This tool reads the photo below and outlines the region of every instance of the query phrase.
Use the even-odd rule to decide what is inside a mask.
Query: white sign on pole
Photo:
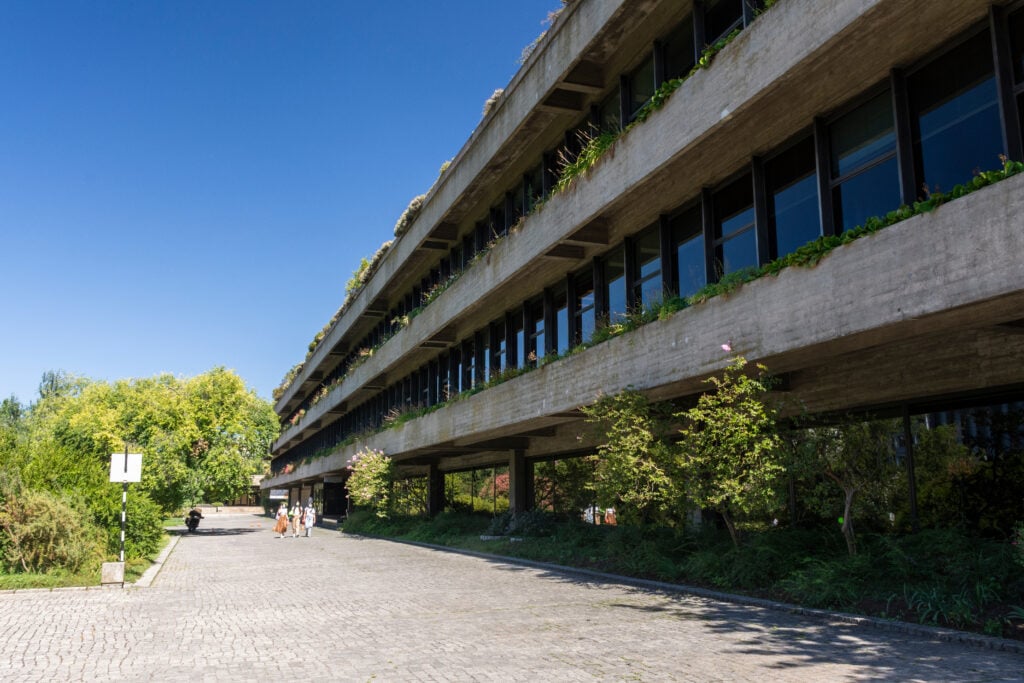
[[[136,453],[111,453],[110,476],[110,482],[141,482],[142,454]]]

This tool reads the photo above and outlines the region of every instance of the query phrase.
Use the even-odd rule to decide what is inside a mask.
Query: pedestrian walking
[[[297,501],[289,514],[291,518],[292,536],[294,538],[298,537],[300,526],[302,522],[302,513],[303,511],[300,503]]]
[[[287,505],[283,500],[280,504],[276,514],[276,523],[273,531],[278,534],[278,538],[283,538],[288,530],[288,510]]]
[[[312,529],[315,524],[316,518],[316,512],[312,504],[310,502],[305,509],[304,519],[305,535],[308,539],[312,534]]]

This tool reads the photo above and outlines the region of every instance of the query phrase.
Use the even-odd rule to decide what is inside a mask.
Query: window
[[[665,79],[671,79],[681,78],[689,74],[695,64],[694,34],[693,19],[692,14],[678,25],[663,41],[663,52],[665,67]]]
[[[492,377],[503,372],[508,368],[507,349],[507,344],[505,336],[505,324],[503,320],[491,324],[490,343],[492,358],[490,368]]]
[[[651,99],[657,86],[655,80],[653,55],[649,57],[629,75],[629,97],[628,106],[631,120],[640,109]]]
[[[855,227],[871,216],[884,215],[900,205],[899,179],[896,157],[896,143],[890,90],[886,90],[835,121],[829,128],[829,138],[831,157],[831,181],[835,226],[840,231]]]
[[[742,26],[743,20],[743,0],[706,0],[704,14],[706,42],[709,46],[725,37],[735,29]]]
[[[713,201],[713,214],[715,218],[715,250],[716,266],[719,272],[714,275],[720,277],[750,267],[757,267],[758,261],[752,179],[749,173],[715,193]]]
[[[568,327],[569,315],[567,293],[564,284],[561,288],[555,291],[553,295],[554,319],[555,324],[554,335],[554,346],[556,353],[560,355],[568,351],[571,345],[571,341],[569,337]]]
[[[820,217],[818,211],[818,196],[814,142],[812,136],[799,142],[765,163],[766,192],[771,254],[772,259],[791,253],[801,246],[818,238],[821,234]]]
[[[625,270],[624,249],[621,247],[604,258],[603,265],[605,271],[604,278],[606,285],[606,300],[608,304],[608,318],[611,323],[621,322],[625,318],[627,311],[627,304]]]
[[[1004,153],[990,37],[984,30],[910,76],[907,83],[911,107],[915,161],[920,177],[928,191],[949,191],[957,184],[969,181],[975,171],[997,166],[999,154]]]
[[[619,131],[621,127],[621,111],[620,90],[617,86],[598,106],[595,116],[598,129],[598,133],[610,132],[614,133]]]
[[[528,171],[524,178],[524,190],[526,206],[525,207],[526,213],[530,212],[544,196],[543,187],[543,166],[539,165]]]
[[[1020,83],[1024,82],[1024,8],[1012,12],[1008,18],[1013,69],[1015,82]]]
[[[593,272],[589,269],[575,277],[575,303],[574,308],[576,319],[576,327],[578,338],[572,341],[576,344],[591,340],[596,324],[596,317]]]
[[[635,280],[633,284],[633,299],[639,306],[649,306],[659,303],[663,298],[663,286],[662,279],[660,238],[658,226],[655,225],[641,233],[636,239],[633,245],[633,252]]]
[[[705,253],[701,209],[699,204],[669,219],[675,253],[673,259],[675,264],[678,292],[681,297],[691,296],[707,284]]]
[[[525,363],[534,366],[545,354],[545,326],[543,300],[528,306],[526,320],[528,336],[527,344],[528,348]]]
[[[525,367],[527,354],[528,354],[525,334],[523,327],[523,316],[521,312],[511,316],[512,324],[511,332],[514,339],[515,347],[516,367]]]

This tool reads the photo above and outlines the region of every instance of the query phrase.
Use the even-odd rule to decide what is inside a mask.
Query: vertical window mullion
[[[515,314],[511,312],[507,312],[505,318],[506,363],[508,368],[516,368],[518,365],[518,356],[517,339],[515,323]]]
[[[628,236],[624,241],[624,263],[627,312],[631,312],[637,309],[640,299],[637,295],[636,291],[637,271],[637,257],[636,240]]]
[[[708,283],[717,282],[720,278],[718,271],[716,253],[717,248],[715,234],[713,203],[713,196],[710,188],[703,188],[701,192],[701,208],[702,226],[704,238],[705,258],[706,278]]]
[[[485,382],[487,379],[485,371],[486,367],[485,355],[488,350],[484,337],[486,330],[476,332],[474,336],[474,350],[475,354],[474,373],[474,385]]]
[[[568,337],[568,347],[572,348],[581,342],[581,335],[579,323],[577,319],[579,312],[578,307],[575,277],[571,273],[566,278],[567,313],[568,319],[567,331]]]
[[[755,7],[755,0],[743,0],[742,6],[743,10],[743,24],[744,28],[750,26],[756,18]]]
[[[831,180],[831,156],[827,126],[824,120],[820,118],[815,118],[813,127],[816,163],[816,172],[818,184],[818,192],[819,210],[823,236],[831,236],[836,234],[832,197]]]
[[[556,314],[554,304],[554,294],[551,288],[545,288],[543,295],[544,344],[544,354],[545,356],[557,353],[557,329]]]
[[[660,264],[662,276],[662,288],[664,296],[673,296],[678,295],[679,289],[678,274],[673,257],[675,253],[672,236],[671,224],[668,215],[661,214],[658,223],[660,252]]]
[[[769,245],[773,242],[769,233],[769,223],[767,215],[766,185],[763,159],[759,157],[754,157],[751,162],[751,172],[753,187],[753,198],[755,222],[754,228],[756,236],[757,259],[758,265],[763,265],[776,257],[771,252]],[[744,0],[744,9],[749,5]]]
[[[693,7],[694,48],[695,53],[694,58],[695,63],[699,62],[703,49],[706,44],[706,33],[705,10],[703,0],[694,0]]]
[[[606,320],[609,316],[609,307],[604,274],[604,265],[600,258],[595,257],[592,264],[594,293],[595,322]]]
[[[912,205],[917,198],[918,181],[913,151],[913,134],[907,85],[905,75],[902,70],[892,69],[890,77],[895,123],[897,165],[899,173],[901,204]]]
[[[632,101],[631,90],[631,82],[627,75],[620,75],[620,79],[619,95],[620,125],[624,128],[631,119],[631,105]]]
[[[1007,7],[992,5],[990,9],[989,20],[1000,114],[1005,152],[1012,159],[1019,161],[1024,160],[1024,143],[1020,126],[1020,118],[1015,90]]]

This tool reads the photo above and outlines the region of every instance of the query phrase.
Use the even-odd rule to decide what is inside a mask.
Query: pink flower
[[[727,342],[727,343],[721,345],[721,349],[726,352],[730,352],[732,351],[732,347],[731,342]]]

